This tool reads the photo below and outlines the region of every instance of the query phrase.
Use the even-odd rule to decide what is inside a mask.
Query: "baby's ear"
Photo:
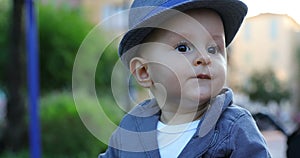
[[[136,80],[139,84],[141,86],[145,88],[150,88],[150,87],[152,84],[153,83],[151,79],[148,67],[148,62],[144,59],[139,57],[135,57],[133,58],[132,58],[129,64],[130,67],[130,71],[136,79]]]

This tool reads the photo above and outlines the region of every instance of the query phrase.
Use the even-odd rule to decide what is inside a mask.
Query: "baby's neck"
[[[164,123],[164,124],[173,125],[182,124],[190,122],[201,119],[203,115],[207,110],[209,106],[209,103],[205,103],[207,104],[200,105],[197,111],[187,112],[182,112],[174,111],[176,112],[170,111],[161,110],[161,112],[160,121]]]

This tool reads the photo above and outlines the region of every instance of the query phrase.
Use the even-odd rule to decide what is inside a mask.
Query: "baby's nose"
[[[211,60],[209,56],[207,55],[205,55],[199,54],[195,59],[193,62],[193,65],[196,66],[203,65],[207,65],[211,64]]]

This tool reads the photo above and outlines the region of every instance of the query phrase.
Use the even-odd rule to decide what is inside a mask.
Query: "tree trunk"
[[[11,15],[10,38],[8,61],[7,72],[6,74],[7,78],[8,102],[7,103],[6,124],[1,142],[0,150],[6,150],[14,152],[21,150],[28,141],[26,139],[27,127],[25,123],[25,105],[22,90],[24,87],[24,83],[25,78],[24,73],[24,56],[25,56],[23,28],[23,12],[24,0],[13,0],[12,10]]]

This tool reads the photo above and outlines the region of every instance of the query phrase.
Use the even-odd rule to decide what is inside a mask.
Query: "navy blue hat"
[[[225,34],[225,39],[226,47],[230,44],[240,27],[247,13],[248,8],[244,3],[238,0],[134,0],[129,13],[129,30],[123,37],[120,43],[119,48],[119,54],[120,58],[125,52],[137,45],[141,43],[150,32],[158,25],[171,15],[167,13],[169,10],[174,9],[182,12],[187,10],[192,9],[202,8],[211,9],[217,12],[220,16],[223,22]]]

